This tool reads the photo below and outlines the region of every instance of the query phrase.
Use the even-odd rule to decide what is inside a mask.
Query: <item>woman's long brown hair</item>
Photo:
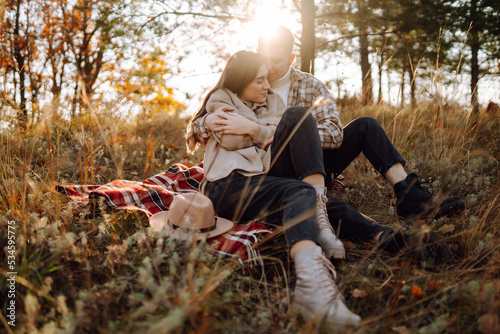
[[[243,50],[245,51],[240,51],[231,56],[226,65],[217,84],[208,92],[201,106],[191,119],[187,127],[186,137],[186,145],[189,152],[194,151],[198,145],[198,140],[195,138],[192,123],[197,119],[204,116],[207,112],[206,109],[206,105],[212,93],[221,88],[229,89],[233,93],[238,94],[242,92],[245,87],[255,79],[259,69],[265,62],[264,57],[256,52]]]

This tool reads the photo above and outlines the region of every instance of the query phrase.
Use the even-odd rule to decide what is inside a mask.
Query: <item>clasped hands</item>
[[[223,107],[212,114],[210,114],[206,117],[205,122],[206,127],[213,131],[221,134],[234,135],[248,135],[255,141],[257,140],[260,129],[257,123],[243,116],[233,112],[235,109],[228,107]],[[266,147],[273,142],[272,136],[265,144]],[[268,125],[277,125],[274,123],[268,123]]]

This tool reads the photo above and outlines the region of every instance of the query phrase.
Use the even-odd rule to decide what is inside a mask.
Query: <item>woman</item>
[[[293,304],[308,322],[314,315],[339,329],[349,324],[358,324],[361,318],[347,309],[332,277],[336,275],[333,266],[322,254],[321,244],[329,256],[343,257],[345,253],[342,244],[334,235],[326,213],[325,202],[324,172],[321,144],[314,120],[305,108],[295,107],[286,110],[282,100],[270,91],[264,59],[261,55],[248,51],[240,51],[230,58],[217,85],[208,93],[200,109],[193,117],[188,127],[186,137],[188,149],[194,150],[203,135],[207,141],[204,164],[206,179],[203,190],[213,202],[216,211],[220,216],[237,221],[264,218],[268,223],[283,224],[290,249],[290,254],[295,264],[297,279]],[[200,126],[192,126],[197,122],[208,128],[204,133],[194,133]]]
[[[325,172],[323,166],[313,166],[306,157],[306,153],[314,154],[313,159],[322,159],[322,153],[317,150],[319,136],[314,136],[310,142],[310,133],[316,135],[317,129],[309,120],[301,127],[303,134],[299,139],[296,134],[291,142],[295,145],[283,145],[286,140],[285,131],[291,133],[291,128],[282,123],[281,139],[282,143],[277,143],[270,149],[277,123],[285,109],[283,102],[276,94],[268,94],[269,85],[265,76],[267,72],[262,56],[250,51],[241,51],[234,55],[228,62],[219,82],[207,95],[201,107],[188,126],[186,138],[189,152],[194,150],[198,144],[197,138],[204,138],[207,144],[204,162],[207,181],[215,181],[226,177],[234,170],[240,170],[240,173],[246,176],[268,173],[270,175],[297,178],[314,186],[317,196],[317,226],[319,233],[318,239],[327,257],[345,258],[345,251],[343,245],[333,232],[326,209],[327,198],[324,178]],[[297,107],[295,112],[290,112],[285,119],[292,120],[292,124],[296,124],[305,110],[298,111]],[[211,128],[203,134],[194,132],[206,124]],[[271,155],[276,160],[271,168]],[[235,215],[234,220],[246,217]],[[314,151],[309,151],[310,146],[316,147]],[[277,154],[284,146],[284,153]],[[311,130],[309,135],[305,130]],[[306,171],[301,175],[300,170]],[[290,151],[291,146],[294,150]]]

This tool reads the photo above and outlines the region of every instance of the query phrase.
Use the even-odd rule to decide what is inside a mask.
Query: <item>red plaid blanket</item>
[[[197,191],[204,175],[203,165],[199,164],[190,168],[180,164],[174,164],[164,172],[147,179],[142,182],[123,180],[115,180],[104,185],[57,185],[55,190],[81,205],[86,205],[102,197],[111,208],[129,210],[139,210],[146,213],[149,217],[158,212],[168,210],[173,199],[177,194]],[[260,234],[265,233],[270,233],[272,230],[257,222],[253,221],[245,224],[237,224],[233,230],[220,236],[213,238],[208,241],[218,256],[236,258],[242,261],[253,258],[255,245]]]

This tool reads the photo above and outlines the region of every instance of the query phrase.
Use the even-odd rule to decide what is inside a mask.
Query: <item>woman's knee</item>
[[[288,189],[284,202],[293,203],[307,207],[312,205],[310,203],[315,204],[316,198],[316,192],[315,188],[311,185],[302,181],[297,180],[293,186]]]

